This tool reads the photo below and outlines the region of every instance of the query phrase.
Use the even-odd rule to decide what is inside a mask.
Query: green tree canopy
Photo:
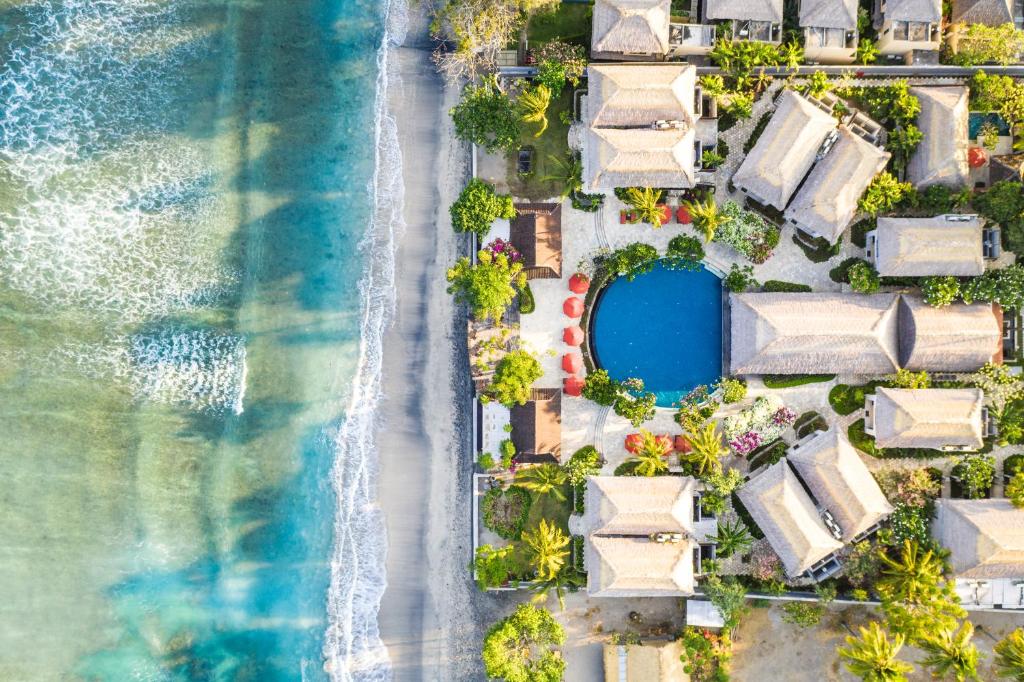
[[[499,360],[490,385],[487,389],[487,395],[507,407],[526,404],[530,398],[531,385],[544,374],[538,360],[530,352],[523,349],[519,349],[508,353]]]
[[[945,679],[952,679],[958,682],[976,681],[980,679],[977,670],[979,655],[977,648],[971,641],[975,627],[968,621],[964,621],[959,630],[944,627],[927,635],[918,645],[927,653],[921,663],[931,669],[934,677]]]
[[[517,100],[522,119],[526,123],[538,123],[541,125],[533,137],[540,137],[548,127],[547,111],[551,101],[552,92],[547,85],[541,83],[524,91]]]
[[[472,567],[476,571],[478,588],[482,591],[492,587],[500,586],[506,582],[513,569],[513,552],[514,548],[511,544],[504,547],[495,548],[490,545],[481,545],[477,549]]]
[[[1018,681],[1024,680],[1024,629],[1017,628],[994,646],[996,673],[1000,677]]]
[[[658,228],[662,226],[663,213],[659,203],[661,193],[659,189],[630,187],[624,190],[625,202],[637,212],[640,220]]]
[[[873,216],[881,212],[888,211],[896,206],[912,188],[911,184],[906,182],[900,182],[890,173],[886,171],[881,173],[874,178],[859,201],[858,205],[860,210]]]
[[[565,631],[548,611],[530,604],[520,604],[513,614],[492,626],[484,638],[482,656],[487,677],[508,682],[561,682],[565,664],[557,648],[565,642]]]
[[[530,563],[536,570],[537,577],[541,580],[551,580],[562,570],[569,553],[568,546],[571,540],[557,525],[542,518],[536,527],[522,533],[521,539],[525,547]]]
[[[846,666],[849,671],[867,682],[906,682],[906,674],[913,671],[912,666],[896,658],[905,641],[903,636],[895,635],[891,641],[878,623],[873,621],[866,627],[859,628],[859,637],[847,636],[845,647],[839,649],[840,656],[846,660]]]
[[[706,595],[722,615],[726,629],[731,629],[737,626],[741,618],[748,608],[746,600],[746,587],[731,575],[724,580],[715,575],[711,575],[706,580],[703,586]]]
[[[931,276],[924,279],[922,283],[922,291],[925,302],[934,307],[943,307],[951,304],[958,298],[960,291],[960,284],[956,277],[950,276]]]
[[[515,484],[538,495],[550,495],[557,500],[564,501],[565,497],[562,487],[566,482],[569,474],[555,463],[545,463],[534,466],[526,467],[518,470],[515,476]]]
[[[477,255],[478,262],[473,266],[467,257],[461,258],[447,273],[448,293],[453,294],[458,302],[468,304],[474,317],[479,320],[500,319],[517,294],[525,287],[526,280],[522,264],[518,262],[511,262],[508,256],[503,253],[495,254],[488,250],[480,250]]]
[[[499,87],[495,76],[488,76],[483,79],[480,85],[467,85],[463,91],[462,99],[450,112],[454,124],[457,137],[477,145],[492,153],[502,149],[511,150],[518,147],[522,123],[519,108]]]
[[[1011,22],[996,26],[990,26],[983,24],[971,24],[958,30],[951,40],[947,41],[947,45],[955,45],[955,50],[950,59],[952,63],[963,66],[970,66],[993,63],[1004,66],[1017,62],[1024,49],[1024,31],[1017,29]]]
[[[512,219],[516,214],[511,196],[497,194],[493,186],[477,178],[473,178],[462,191],[456,201],[450,208],[450,213],[453,227],[456,232],[473,232],[482,240],[488,233],[492,222],[497,218]]]

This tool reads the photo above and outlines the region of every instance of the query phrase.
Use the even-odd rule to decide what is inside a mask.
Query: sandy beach
[[[469,150],[452,138],[447,111],[458,99],[458,91],[444,86],[433,67],[422,8],[413,7],[407,43],[396,50],[392,60],[398,76],[390,91],[390,109],[397,118],[404,167],[406,232],[400,240],[397,268],[397,308],[394,324],[385,341],[383,405],[378,440],[380,451],[380,502],[385,514],[388,534],[387,585],[380,612],[380,632],[392,662],[395,680],[480,680],[479,643],[489,616],[478,612],[495,608],[476,594],[466,569],[471,557],[471,530],[469,508],[471,458],[468,427],[469,386],[464,345],[458,330],[465,313],[456,309],[445,290],[444,271],[469,245],[451,230],[447,209],[468,176]]]

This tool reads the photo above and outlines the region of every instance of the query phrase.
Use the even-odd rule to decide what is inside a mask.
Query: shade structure
[[[687,207],[682,205],[678,207],[676,215],[678,223],[683,224],[691,224],[692,220],[690,213]]]
[[[658,205],[661,211],[660,225],[664,225],[670,222],[672,218],[672,208],[665,204]]]
[[[985,165],[987,161],[987,155],[984,149],[977,147],[971,147],[968,152],[968,163],[971,168],[979,168]]]
[[[672,437],[666,434],[656,435],[656,441],[660,448],[662,455],[672,452],[674,448],[674,441]]]
[[[566,299],[563,304],[563,312],[568,316],[572,318],[578,318],[582,316],[584,309],[584,303],[578,298],[574,296]]]
[[[673,445],[676,452],[685,453],[692,451],[692,446],[687,438],[682,435],[675,436]]]
[[[630,433],[625,438],[625,449],[629,452],[634,454],[638,452],[643,443],[643,436],[638,433]]]
[[[563,332],[563,342],[572,346],[577,346],[581,345],[584,339],[584,333],[581,327],[577,325],[573,325],[565,328]]]
[[[581,395],[584,385],[584,380],[576,376],[571,376],[563,379],[563,391],[568,395],[577,397]]]
[[[582,356],[578,353],[567,353],[563,355],[562,362],[562,366],[563,370],[571,374],[577,374],[583,367]]]
[[[590,282],[589,278],[585,275],[581,273],[576,273],[569,279],[569,288],[573,293],[580,294],[584,294],[589,290]]]

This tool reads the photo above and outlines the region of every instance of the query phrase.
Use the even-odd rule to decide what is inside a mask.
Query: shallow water
[[[261,680],[322,679],[332,553],[343,594],[373,594],[381,582],[378,548],[361,544],[334,551],[337,498],[331,476],[361,492],[341,499],[360,514],[372,469],[338,439],[359,367],[363,302],[359,287],[372,251],[358,246],[371,223],[378,54],[384,33],[384,3],[370,0],[0,0],[0,292],[0,651],[0,680]],[[342,660],[374,644],[372,599],[334,618],[331,646],[343,646]]]

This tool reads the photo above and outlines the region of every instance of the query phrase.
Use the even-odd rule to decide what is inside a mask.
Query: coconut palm
[[[1024,629],[1017,628],[996,644],[994,648],[996,673],[999,677],[1008,678],[1019,681],[1024,679]]]
[[[658,189],[629,187],[625,189],[625,200],[637,213],[640,220],[656,227],[661,227],[664,214],[659,202],[661,193]]]
[[[566,559],[569,553],[568,547],[570,539],[559,527],[545,519],[541,519],[538,525],[533,529],[522,533],[521,539],[527,550],[527,554],[530,565],[536,569],[536,577],[542,581],[549,581],[554,579],[564,567]]]
[[[846,666],[849,671],[867,682],[905,682],[907,673],[912,671],[913,667],[905,662],[898,660],[896,656],[904,644],[904,637],[896,634],[891,642],[878,622],[871,622],[867,628],[859,627],[860,637],[847,636],[846,646],[839,649],[838,654],[846,660]]]
[[[741,552],[749,548],[753,544],[753,539],[744,523],[738,518],[718,522],[717,533],[709,539],[716,544],[716,555],[722,558],[727,558],[737,552]]]
[[[567,473],[555,463],[548,463],[522,469],[518,471],[515,477],[515,485],[540,495],[549,495],[562,502],[566,499],[563,487],[567,479]]]
[[[561,199],[564,199],[572,195],[583,191],[582,172],[582,162],[579,156],[575,154],[571,154],[564,160],[549,154],[549,160],[561,170],[560,174],[545,176],[540,179],[544,182],[556,182],[562,185]]]
[[[719,227],[725,218],[720,212],[712,196],[709,196],[702,201],[685,201],[684,204],[696,229],[703,233],[706,243],[711,243]]]
[[[668,452],[664,441],[645,429],[640,429],[639,433],[641,440],[636,447],[636,455],[630,461],[634,463],[633,473],[636,475],[650,477],[659,475],[668,471],[668,466],[663,456]]]
[[[942,560],[931,550],[923,550],[916,541],[905,540],[899,558],[894,560],[881,550],[879,556],[883,566],[881,575],[876,586],[880,594],[891,600],[919,604],[927,602],[941,590],[939,583],[943,572]]]
[[[548,120],[546,114],[551,101],[551,91],[545,84],[539,84],[534,87],[526,90],[519,96],[518,102],[522,121],[529,123],[541,123],[540,128],[533,137],[540,137],[548,126]]]
[[[933,677],[945,679],[953,679],[957,682],[965,682],[969,680],[979,680],[978,671],[979,652],[971,640],[975,628],[970,621],[964,621],[960,629],[944,628],[925,636],[918,644],[927,654],[922,660],[922,664],[932,669]]]
[[[692,465],[701,477],[714,472],[720,471],[721,467],[720,459],[726,452],[720,436],[717,432],[717,422],[710,421],[691,431],[686,431],[686,437],[692,448],[690,452],[681,455],[681,459]]]
[[[535,581],[529,588],[536,593],[530,600],[536,604],[545,602],[553,590],[557,598],[560,610],[564,610],[565,591],[570,588],[579,588],[586,584],[585,578],[572,568],[563,568],[556,576],[547,580]]]

